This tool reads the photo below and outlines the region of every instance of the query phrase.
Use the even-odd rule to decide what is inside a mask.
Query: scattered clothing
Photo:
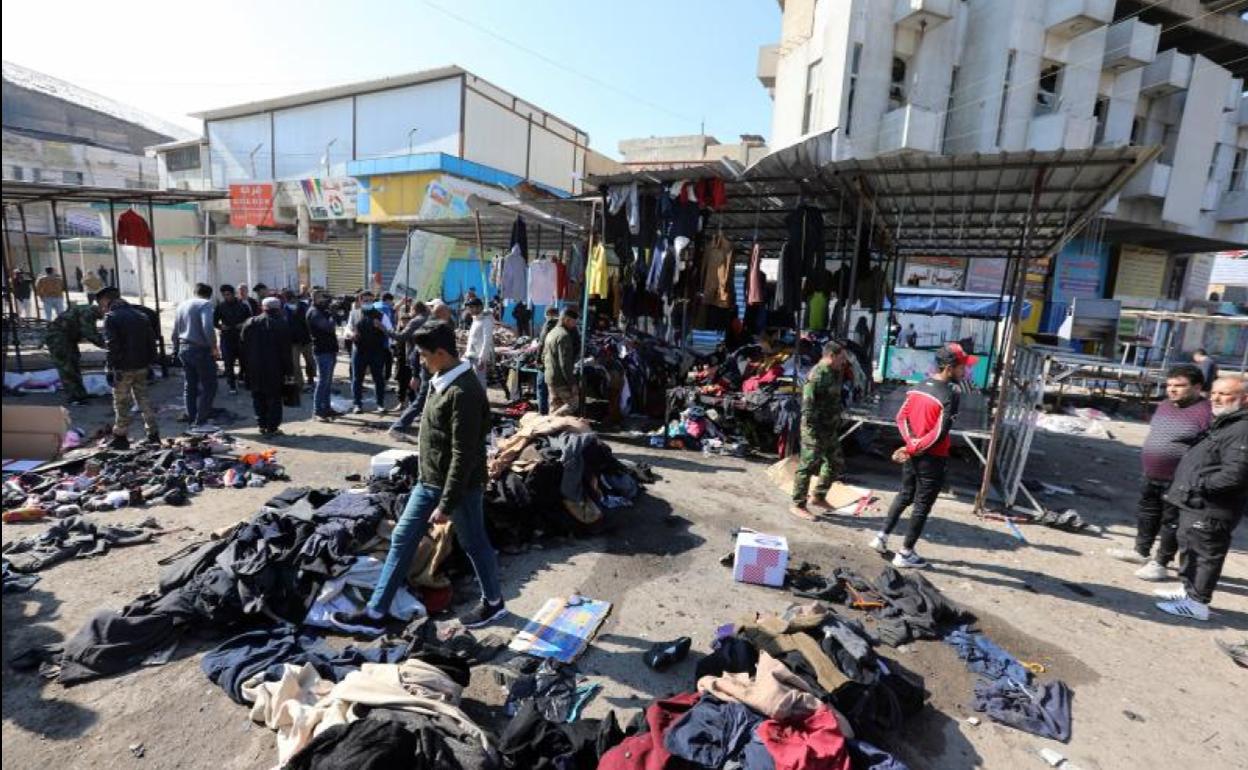
[[[977,711],[986,713],[993,720],[1039,736],[1065,742],[1069,740],[1071,733],[1071,707],[1072,693],[1065,683],[1056,680],[1034,687],[1006,678],[993,680],[981,680],[976,684],[973,708]]]
[[[8,584],[7,572],[34,573],[74,558],[89,558],[103,555],[112,547],[121,547],[151,542],[152,536],[151,531],[135,528],[115,527],[97,524],[84,516],[73,516],[53,523],[44,533],[14,541],[4,546],[3,551],[5,561],[6,591]]]

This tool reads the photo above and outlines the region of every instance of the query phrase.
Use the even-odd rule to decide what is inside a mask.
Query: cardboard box
[[[2,453],[5,458],[22,459],[53,460],[59,455],[62,440],[70,425],[69,412],[62,406],[4,405],[0,414],[2,437]]]
[[[418,455],[416,451],[408,449],[389,449],[375,455],[370,459],[370,477],[385,477],[396,464],[409,457]]]
[[[734,555],[734,577],[735,581],[777,587],[783,586],[789,555],[789,549],[786,537],[755,532],[740,532],[737,537]]]

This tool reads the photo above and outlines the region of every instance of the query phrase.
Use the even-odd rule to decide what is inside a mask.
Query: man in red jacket
[[[894,556],[893,565],[899,568],[923,568],[928,565],[914,550],[935,500],[944,484],[951,442],[950,431],[959,409],[960,386],[968,368],[976,363],[978,357],[967,354],[959,343],[948,343],[936,352],[937,372],[909,391],[895,419],[905,444],[893,453],[893,461],[903,464],[902,487],[891,505],[884,528],[873,537],[870,546],[878,552],[887,553],[887,537],[896,526],[903,511],[913,503],[909,527],[901,550]]]

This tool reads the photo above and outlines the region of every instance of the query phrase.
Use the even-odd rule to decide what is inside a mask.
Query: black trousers
[[[273,393],[265,393],[253,390],[252,395],[253,406],[256,416],[258,425],[261,429],[275,430],[281,426],[283,411],[283,405],[281,392]]]
[[[1232,541],[1232,534],[1239,520],[1224,520],[1185,510],[1181,512],[1178,539],[1181,550],[1179,574],[1189,597],[1204,604],[1210,603]]]
[[[1164,501],[1162,497],[1170,485],[1170,481],[1146,478],[1142,487],[1138,507],[1135,549],[1141,556],[1148,557],[1152,554],[1153,544],[1157,541],[1157,554],[1154,560],[1162,565],[1168,565],[1174,558],[1178,551],[1178,531],[1180,514],[1176,507]]]
[[[913,549],[920,537],[929,514],[945,482],[948,458],[925,455],[912,456],[903,466],[902,487],[889,509],[883,532],[891,535],[905,509],[913,504],[908,529],[903,545],[906,550]]]
[[[240,335],[238,331],[225,330],[220,333],[220,346],[221,356],[228,387],[236,389],[238,380],[235,373],[235,366],[238,365],[238,378],[245,379],[245,374],[243,360],[240,355],[241,347]]]

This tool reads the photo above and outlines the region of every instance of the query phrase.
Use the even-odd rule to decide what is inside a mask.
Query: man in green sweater
[[[491,429],[489,405],[486,394],[471,366],[458,358],[454,331],[449,324],[432,320],[411,338],[431,374],[430,391],[421,419],[419,438],[419,479],[392,534],[390,549],[367,607],[359,611],[333,613],[331,623],[343,631],[377,636],[384,633],[387,615],[397,589],[405,580],[413,557],[429,525],[452,521],[457,539],[473,565],[482,593],[481,603],[459,619],[466,628],[484,627],[506,615],[498,574],[497,557],[484,527],[483,495],[487,474],[485,446]]]
[[[579,402],[578,383],[574,367],[579,357],[579,343],[577,329],[579,315],[573,307],[563,309],[559,324],[546,335],[542,345],[542,356],[545,382],[549,393],[549,412],[555,414],[563,410],[569,413],[577,408]]]

